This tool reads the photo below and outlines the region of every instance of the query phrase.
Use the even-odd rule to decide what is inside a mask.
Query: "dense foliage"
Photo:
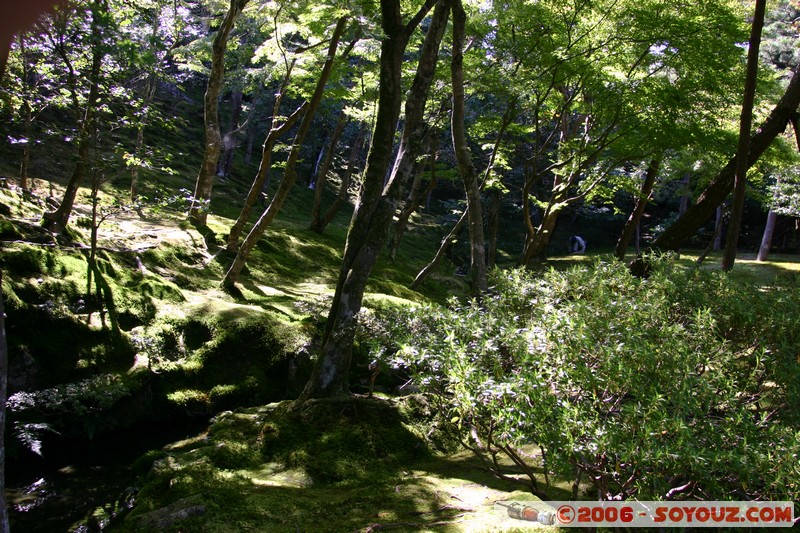
[[[496,459],[507,454],[527,475],[531,488],[542,495],[537,469],[575,479],[575,496],[581,479],[591,484],[589,497],[603,499],[792,499],[800,487],[796,406],[800,396],[800,369],[797,364],[800,303],[795,280],[766,290],[736,282],[718,272],[681,269],[664,258],[648,279],[635,278],[619,263],[603,263],[535,276],[520,270],[496,272],[490,296],[463,305],[454,299],[447,307],[428,305],[409,310],[385,311],[364,321],[377,355],[395,367],[405,369],[445,412],[469,448],[486,457],[500,475],[510,475]],[[531,445],[542,453],[531,456]]]

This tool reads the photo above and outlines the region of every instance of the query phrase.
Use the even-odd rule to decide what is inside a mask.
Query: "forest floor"
[[[50,361],[59,361],[49,383],[40,376],[41,386],[85,381],[87,377],[106,373],[121,377],[130,397],[158,396],[153,408],[177,417],[215,417],[206,432],[147,454],[142,461],[155,465],[142,480],[135,505],[126,520],[118,521],[128,511],[115,504],[96,506],[88,515],[100,523],[110,519],[111,530],[272,531],[520,531],[539,526],[510,518],[495,502],[537,500],[518,485],[492,476],[472,454],[452,448],[437,450],[429,441],[430,423],[402,411],[409,398],[382,394],[374,401],[356,395],[334,412],[316,413],[321,419],[295,420],[284,411],[293,396],[282,375],[269,376],[271,363],[285,373],[282,356],[294,361],[302,350],[306,367],[313,353],[315,329],[324,315],[338,268],[349,213],[342,213],[325,236],[308,231],[298,208],[276,222],[256,249],[236,296],[225,292],[218,285],[230,258],[223,252],[221,239],[233,221],[221,215],[210,215],[209,226],[216,236],[203,235],[185,221],[183,213],[166,210],[113,211],[111,194],[102,198],[107,219],[99,227],[98,246],[118,313],[134,316],[124,336],[159,340],[159,349],[118,360],[97,345],[79,346],[53,329],[51,344],[63,351],[45,356],[37,353],[36,329],[26,330],[14,323],[17,308],[36,313],[56,299],[57,319],[70,319],[72,336],[107,330],[98,313],[70,311],[84,295],[90,212],[88,192],[82,189],[73,218],[71,244],[28,242],[46,204],[46,190],[26,200],[13,188],[0,188],[0,202],[8,208],[0,223],[5,294],[15,298],[8,320],[15,344],[39,359],[43,376]],[[417,271],[432,254],[442,229],[420,225],[405,242],[396,263],[383,259],[376,267],[366,298],[366,306],[410,305],[423,301],[442,301],[450,294],[463,294],[464,280],[443,271],[420,294],[407,288]],[[796,275],[800,264],[788,256],[762,264],[742,255],[736,275],[768,284],[780,275]],[[354,390],[364,392],[366,352],[357,349],[354,372]],[[568,256],[551,258],[543,267],[565,268],[592,256]],[[569,499],[566,485],[555,480],[552,499]],[[296,205],[307,206],[309,190],[299,190]],[[679,260],[688,266],[695,260],[689,252]],[[383,380],[378,388],[390,392],[393,383]],[[297,432],[298,427],[317,427],[318,432]],[[49,195],[60,197],[58,186],[51,185]],[[279,384],[277,398],[268,395]],[[713,256],[705,267],[716,268]]]

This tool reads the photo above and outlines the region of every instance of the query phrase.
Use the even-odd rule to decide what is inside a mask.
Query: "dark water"
[[[132,464],[149,450],[159,449],[170,443],[196,435],[208,426],[205,420],[179,423],[142,426],[123,432],[97,438],[90,442],[48,442],[43,447],[41,457],[31,455],[16,460],[7,458],[6,497],[9,508],[10,527],[13,532],[57,532],[76,531],[75,524],[82,521],[98,507],[111,506],[134,496],[137,488],[137,475]],[[80,531],[91,531],[83,527]]]

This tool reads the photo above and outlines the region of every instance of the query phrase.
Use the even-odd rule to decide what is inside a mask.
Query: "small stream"
[[[74,523],[84,519],[96,508],[130,498],[136,491],[136,473],[133,468],[134,462],[149,450],[159,449],[170,443],[196,435],[209,426],[205,419],[184,422],[142,426],[97,438],[90,442],[73,442],[45,443],[42,456],[32,456],[16,461],[7,458],[6,473],[6,495],[12,532],[60,532],[75,531]],[[98,529],[82,527],[77,531],[90,531]]]

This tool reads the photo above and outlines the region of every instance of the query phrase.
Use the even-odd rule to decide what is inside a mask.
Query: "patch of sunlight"
[[[173,451],[178,451],[195,446],[199,443],[205,443],[208,439],[208,433],[204,431],[203,433],[181,440],[168,444],[162,448],[163,450],[168,452]],[[172,456],[167,457],[167,462],[170,466],[177,467],[177,464]]]
[[[293,287],[296,291],[291,291],[297,294],[304,294],[310,296],[318,296],[328,294],[332,294],[335,290],[327,283],[322,282],[318,279],[313,279],[315,280],[294,285]]]
[[[384,306],[401,307],[410,307],[419,305],[418,302],[404,298],[380,293],[364,293],[364,304],[366,307],[377,306],[386,307]]]
[[[303,470],[297,469],[287,469],[283,464],[272,462],[263,464],[260,469],[241,472],[239,473],[249,478],[253,485],[261,487],[307,488],[313,485],[313,481]]]
[[[285,292],[279,289],[265,285],[260,285],[256,284],[256,286],[259,290],[263,292],[265,296],[288,296]]]

